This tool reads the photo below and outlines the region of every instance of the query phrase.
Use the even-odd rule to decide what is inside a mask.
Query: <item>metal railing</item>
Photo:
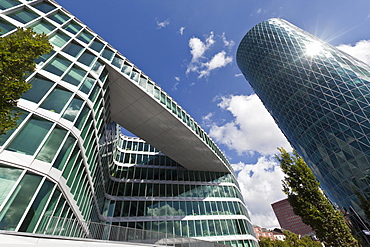
[[[183,247],[226,247],[227,245],[214,242],[205,241],[193,238],[183,237],[166,233],[144,230],[119,226],[103,223],[83,221],[72,219],[48,216],[45,215],[36,233],[58,236],[69,237],[74,237],[88,239],[92,239],[108,241],[114,241],[157,245]]]

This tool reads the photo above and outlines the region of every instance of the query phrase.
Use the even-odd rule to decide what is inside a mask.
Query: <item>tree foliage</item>
[[[296,234],[289,231],[284,231],[285,239],[284,241],[278,240],[273,240],[269,238],[263,237],[260,238],[259,243],[260,247],[322,247],[321,243],[317,241],[312,240],[309,236],[305,236],[301,238]]]
[[[352,235],[350,229],[346,224],[344,218],[340,212],[334,208],[330,202],[324,195],[320,189],[320,184],[315,177],[311,170],[300,156],[294,150],[292,155],[282,148],[279,148],[280,155],[276,157],[285,175],[283,183],[283,192],[288,195],[288,200],[293,209],[295,214],[300,216],[303,222],[311,227],[315,231],[318,238],[327,246],[339,247],[354,246],[358,246],[357,242]]]
[[[25,82],[25,78],[34,71],[36,65],[34,60],[43,54],[46,54],[50,52],[52,48],[46,35],[33,32],[31,28],[26,29],[20,28],[14,33],[4,37],[0,37],[0,135],[4,134],[9,130],[15,127],[19,112],[12,113],[16,106],[19,98],[21,97],[22,93],[30,89],[31,85]]]

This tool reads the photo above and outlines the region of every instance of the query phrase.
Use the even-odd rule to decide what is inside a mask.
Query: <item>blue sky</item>
[[[281,180],[283,175],[273,158],[276,148],[282,146],[289,149],[289,145],[240,72],[235,61],[235,56],[238,44],[249,29],[263,20],[276,17],[282,18],[359,58],[370,64],[370,1],[366,0],[345,1],[341,0],[272,0],[268,1],[236,0],[185,0],[181,1],[165,0],[137,0],[133,1],[117,0],[98,1],[94,0],[58,0],[60,4],[108,42],[142,70],[168,93],[206,130],[224,152],[236,171],[253,223],[265,227],[274,227],[279,225],[269,204],[286,197],[281,191]]]

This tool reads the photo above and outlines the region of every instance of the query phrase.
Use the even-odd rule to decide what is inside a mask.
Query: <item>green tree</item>
[[[311,227],[316,232],[317,236],[326,246],[341,247],[358,246],[357,242],[352,235],[350,229],[346,224],[343,217],[339,211],[335,209],[328,199],[325,197],[320,189],[320,185],[311,170],[295,150],[291,156],[284,148],[279,148],[280,154],[276,156],[285,175],[283,183],[283,192],[288,195],[288,199],[293,209],[295,214],[300,216],[303,222]]]
[[[322,247],[321,243],[317,241],[313,241],[310,237],[306,236],[305,236],[301,238],[296,234],[289,231],[284,231],[285,239],[284,241],[278,240],[273,240],[269,238],[263,237],[260,238],[259,243],[260,247]]]
[[[17,104],[18,99],[21,97],[22,93],[30,89],[32,86],[24,81],[28,75],[34,71],[36,65],[34,60],[43,54],[46,54],[50,52],[52,48],[46,35],[33,32],[31,28],[26,29],[20,28],[14,33],[4,37],[0,37],[0,135],[4,134],[9,130],[16,126],[16,121],[20,113],[17,111],[13,111]]]

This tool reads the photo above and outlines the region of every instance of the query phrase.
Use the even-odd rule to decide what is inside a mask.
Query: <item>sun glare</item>
[[[319,54],[323,49],[321,44],[318,42],[313,42],[311,43],[310,43],[306,45],[306,49],[305,51],[306,55],[312,57]]]

